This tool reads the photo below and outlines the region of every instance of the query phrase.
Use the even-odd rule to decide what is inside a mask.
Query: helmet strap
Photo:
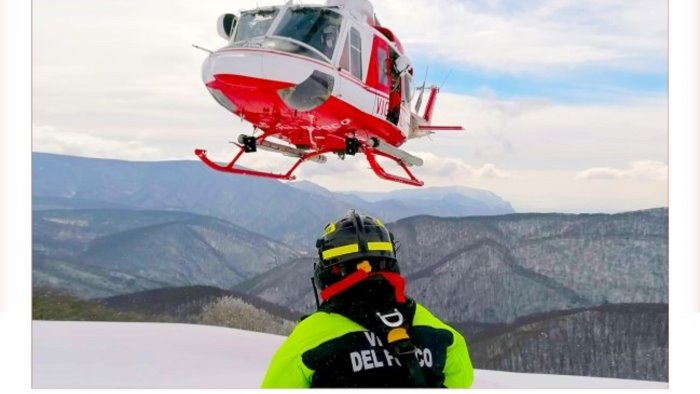
[[[320,294],[321,298],[324,302],[334,296],[346,290],[356,284],[365,279],[369,276],[368,272],[361,270],[356,271],[330,286],[322,290]]]
[[[396,301],[400,303],[406,303],[405,292],[405,281],[403,277],[399,274],[391,272],[380,271],[372,274],[373,275],[379,275],[381,276],[394,287],[395,297]]]
[[[317,310],[320,308],[320,304],[318,296],[318,293],[315,281],[313,277],[312,276],[311,280],[314,296],[316,302]]]

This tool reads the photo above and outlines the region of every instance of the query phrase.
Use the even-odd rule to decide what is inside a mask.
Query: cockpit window
[[[255,10],[242,12],[238,21],[238,25],[233,42],[245,41],[255,37],[264,36],[269,29],[275,17],[276,17],[280,9],[274,8],[269,8],[267,9],[257,9]]]
[[[274,35],[291,39],[302,43],[318,51],[329,59],[331,59],[337,45],[338,35],[342,20],[342,16],[336,12],[328,9],[321,8],[301,7],[289,9],[280,22]]]
[[[412,75],[408,72],[407,71],[404,75],[404,90],[405,96],[404,98],[406,102],[410,103],[412,100],[414,92],[413,79]]]

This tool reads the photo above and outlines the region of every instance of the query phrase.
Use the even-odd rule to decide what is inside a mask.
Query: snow
[[[33,388],[258,388],[274,350],[283,342],[284,337],[219,327],[181,324],[156,323],[74,322],[34,321],[33,326]]]
[[[33,388],[258,388],[270,359],[285,337],[220,327],[164,323],[70,322],[48,321],[33,321]],[[481,370],[476,370],[473,388],[643,388],[668,389],[668,383],[558,375],[528,374]]]

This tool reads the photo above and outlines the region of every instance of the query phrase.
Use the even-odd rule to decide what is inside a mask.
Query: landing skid
[[[304,161],[312,161],[323,163],[327,160],[323,154],[330,153],[343,154],[330,149],[308,152],[280,144],[265,141],[266,135],[255,138],[247,136],[241,136],[238,143],[233,143],[240,149],[232,161],[226,165],[219,164],[207,158],[207,150],[197,148],[194,152],[204,164],[214,170],[227,173],[290,181],[295,180],[294,172]],[[422,160],[406,152],[373,138],[369,142],[359,141],[354,138],[347,138],[345,153],[352,155],[360,150],[364,153],[371,168],[378,177],[390,181],[416,186],[424,186],[423,182],[417,179],[407,167],[414,165],[418,166],[422,165]],[[299,159],[286,173],[275,173],[242,168],[236,164],[243,154],[255,152],[259,148]],[[390,174],[378,163],[377,156],[381,156],[392,160],[402,168],[406,176]]]
[[[364,152],[370,165],[370,166],[377,176],[383,179],[387,180],[419,187],[424,185],[424,183],[416,178],[402,160],[398,158],[368,146],[364,146]],[[380,156],[388,158],[395,162],[404,170],[408,177],[403,177],[387,173],[381,165],[376,161],[376,156]]]
[[[232,162],[225,166],[216,163],[210,160],[206,155],[207,151],[202,149],[196,149],[194,154],[199,157],[201,161],[209,167],[217,171],[235,174],[253,176],[291,181],[297,179],[292,173],[301,162],[301,158],[286,174],[270,173],[261,171],[244,169],[235,166],[235,163],[241,155],[241,151]]]
[[[292,173],[305,161],[312,160],[322,163],[325,162],[325,157],[320,156],[330,151],[316,151],[308,153],[278,144],[265,141],[266,135],[256,138],[252,145],[250,137],[243,136],[239,140],[245,139],[246,143],[242,145],[238,143],[233,143],[240,149],[232,161],[227,165],[221,165],[210,160],[206,155],[207,151],[203,149],[195,149],[194,153],[205,164],[209,167],[217,171],[234,174],[252,176],[290,181],[297,179]],[[284,155],[298,158],[297,162],[284,174],[247,169],[236,166],[236,162],[241,158],[244,153],[251,153],[256,151],[257,147],[284,154]]]

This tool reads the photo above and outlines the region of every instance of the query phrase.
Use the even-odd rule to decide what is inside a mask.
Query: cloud
[[[496,178],[501,179],[510,177],[509,173],[496,167],[493,163],[486,163],[479,167],[475,167],[466,163],[462,160],[458,158],[438,156],[433,153],[427,152],[420,152],[415,154],[424,159],[424,164],[421,168],[420,173],[427,177],[437,178],[458,179],[467,177],[474,178],[494,179]]]
[[[327,159],[326,163],[321,164],[309,162],[302,164],[297,173],[300,178],[309,177],[335,176],[341,183],[343,179],[359,174],[365,173],[367,171],[371,171],[365,156],[361,153],[354,156],[347,156],[342,160],[335,154],[328,153],[324,155]]]
[[[567,71],[575,67],[603,66],[620,70],[661,70],[665,68],[667,43],[666,2],[655,0],[643,0],[631,2],[627,0],[580,0],[490,1],[438,0],[428,2],[421,0],[389,0],[375,3],[375,9],[381,21],[391,17],[387,24],[402,40],[412,53],[418,52],[444,63],[454,62],[479,69],[498,72],[548,74]]]
[[[438,98],[435,113],[435,124],[454,124],[464,126],[465,132],[439,132],[426,139],[410,140],[404,148],[409,151],[431,152],[439,156],[462,158],[467,163],[495,163],[504,168],[523,170],[540,169],[580,171],[587,168],[597,167],[601,163],[613,163],[617,166],[643,158],[654,161],[664,161],[666,156],[667,138],[667,101],[664,97],[611,104],[572,104],[564,105],[536,99],[499,99],[442,93]]]
[[[158,160],[162,159],[159,149],[147,146],[137,140],[121,140],[105,138],[92,134],[88,134],[59,130],[52,126],[44,125],[33,125],[33,150],[43,152],[91,157],[142,160],[146,159]]]
[[[354,157],[348,156],[343,162],[331,156],[326,164],[304,163],[297,172],[299,179],[306,179],[324,186],[332,190],[392,190],[402,185],[396,183],[382,180],[375,175],[363,154],[358,154]],[[425,161],[423,166],[409,168],[414,175],[428,185],[443,185],[458,184],[465,180],[469,182],[477,180],[485,181],[506,179],[510,178],[511,174],[492,163],[486,163],[480,166],[469,165],[459,158],[439,156],[429,152],[411,152],[416,156],[420,157]],[[407,177],[403,169],[390,159],[378,157],[377,160],[387,173],[403,177]]]
[[[506,178],[510,177],[510,174],[497,168],[494,164],[490,163],[486,163],[480,168],[474,169],[473,175],[477,177],[488,178]]]
[[[668,176],[668,166],[664,163],[653,161],[637,161],[629,163],[628,167],[623,169],[604,167],[591,168],[578,173],[575,177],[576,180],[617,180],[626,179],[641,180],[666,181]]]

